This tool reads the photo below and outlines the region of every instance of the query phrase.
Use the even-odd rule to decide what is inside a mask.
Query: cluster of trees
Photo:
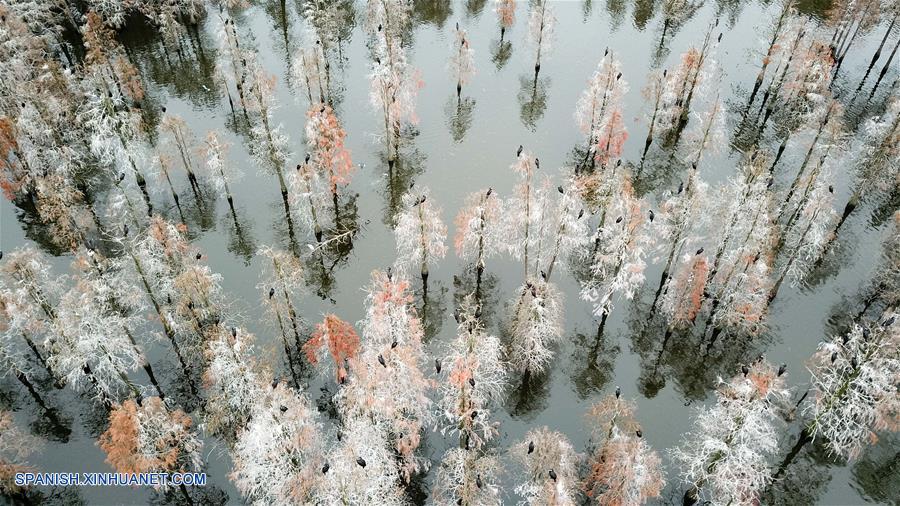
[[[826,259],[847,219],[865,203],[882,203],[896,195],[900,138],[900,87],[894,82],[881,114],[865,120],[856,139],[846,113],[868,76],[849,100],[832,89],[853,40],[886,17],[892,21],[868,70],[879,61],[900,9],[876,1],[836,3],[828,30],[816,28],[785,2],[734,136],[743,149],[738,169],[726,180],[710,185],[701,175],[727,137],[716,50],[723,37],[716,21],[672,68],[652,73],[645,89],[648,133],[638,162],[623,159],[628,133],[622,110],[629,87],[615,52],[607,49],[576,105],[575,120],[583,135],[573,161],[554,179],[536,155],[520,145],[510,168],[518,179],[507,195],[490,187],[471,192],[455,217],[454,250],[476,282],[455,310],[456,336],[438,357],[426,352],[423,316],[414,304],[418,286],[427,300],[429,273],[448,253],[448,232],[438,200],[425,186],[405,185],[391,223],[397,243],[396,263],[371,275],[364,320],[354,323],[328,313],[308,332],[299,302],[311,262],[326,272],[325,255],[351,242],[358,229],[348,188],[356,167],[346,146],[332,64],[341,56],[334,6],[310,5],[314,29],[291,58],[290,84],[306,110],[305,155],[297,156],[284,126],[276,121],[275,80],[231,15],[242,2],[224,2],[213,15],[218,37],[214,79],[234,121],[244,124],[250,153],[260,171],[278,181],[289,245],[255,248],[264,268],[259,299],[283,345],[289,377],[259,355],[254,335],[240,325],[220,281],[191,240],[184,207],[227,201],[236,229],[241,229],[234,194],[241,176],[219,131],[198,137],[184,120],[160,107],[158,129],[151,121],[143,77],[114,32],[132,12],[148,17],[168,37],[196,29],[204,4],[193,0],[162,2],[83,1],[84,13],[68,2],[11,2],[0,14],[0,183],[10,201],[35,213],[57,250],[73,257],[69,273],[56,273],[45,256],[30,246],[0,256],[0,372],[20,382],[51,423],[64,431],[67,422],[44,389],[70,387],[104,409],[109,422],[97,441],[112,468],[122,473],[203,470],[203,434],[219,438],[235,463],[230,477],[249,503],[406,504],[406,488],[432,465],[422,452],[424,434],[433,428],[455,441],[438,465],[433,497],[442,504],[500,504],[502,472],[518,465],[515,491],[530,504],[641,504],[661,494],[666,481],[659,454],[645,440],[632,402],[617,391],[593,405],[587,416],[591,444],[580,454],[562,433],[537,427],[506,451],[498,445],[499,425],[492,415],[519,379],[524,386],[550,369],[564,332],[564,300],[553,275],[567,270],[599,321],[598,340],[615,302],[640,296],[650,262],[662,267],[647,319],[662,322],[665,337],[699,331],[708,351],[723,337],[749,340],[764,332],[770,307],[784,282],[803,284]],[[714,404],[698,410],[692,429],[670,453],[686,486],[685,503],[754,504],[808,443],[818,441],[834,455],[853,459],[882,431],[898,431],[900,235],[893,229],[861,311],[846,332],[821,342],[809,365],[813,380],[797,404],[791,403],[783,364],[777,368],[759,357],[719,384]],[[384,158],[392,180],[417,119],[415,101],[423,82],[405,52],[413,5],[405,0],[368,0],[366,16],[372,106],[383,121]],[[522,263],[522,281],[511,295],[499,337],[491,334],[483,314],[489,261],[503,255]],[[5,412],[0,415],[0,491],[15,498],[28,497],[9,480],[33,448]],[[456,24],[448,66],[459,109],[475,69],[470,36]],[[556,21],[548,1],[536,1],[527,18],[534,55],[534,94]],[[675,184],[656,199],[640,186],[660,154],[673,159]],[[302,385],[300,354],[336,389],[320,410]],[[163,346],[177,361],[174,382],[158,377],[145,350]],[[698,8],[692,2],[666,1],[663,36]],[[853,168],[852,189],[841,213],[835,205],[836,171]],[[515,19],[516,1],[498,0],[500,43]],[[802,429],[789,453],[781,449],[787,422],[799,410]],[[84,55],[76,59],[59,35],[69,27],[81,34]],[[179,487],[183,501],[194,503],[198,492]],[[190,183],[187,192],[175,185],[180,174]]]

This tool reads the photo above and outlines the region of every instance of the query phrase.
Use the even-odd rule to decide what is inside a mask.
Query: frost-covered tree
[[[347,361],[356,357],[359,352],[360,344],[359,336],[351,324],[345,322],[333,314],[328,314],[321,323],[317,325],[311,338],[302,346],[309,362],[316,366],[320,361],[328,364],[330,360],[334,367],[337,381],[343,384],[347,378]]]
[[[306,227],[313,232],[316,242],[322,243],[325,219],[322,215],[323,210],[333,203],[329,197],[334,195],[329,190],[331,185],[322,176],[308,160],[296,166],[296,170],[288,174],[287,180],[289,191],[289,204],[294,216]]]
[[[307,113],[307,120],[305,129],[307,146],[311,156],[310,163],[321,179],[328,182],[333,204],[336,224],[340,222],[338,198],[339,194],[339,187],[349,184],[355,168],[348,150],[345,146],[346,133],[342,127],[339,120],[329,105],[314,105]]]
[[[393,450],[382,430],[369,420],[362,418],[353,418],[345,421],[341,429],[339,441],[325,456],[325,462],[321,468],[322,476],[315,492],[315,504],[376,504],[388,506],[401,506],[409,503],[402,489]]]
[[[578,467],[582,456],[576,452],[564,434],[550,430],[546,426],[528,431],[523,440],[513,446],[510,450],[511,455],[520,464],[522,471],[515,492],[524,498],[526,504],[532,505],[545,504],[564,506],[579,504],[580,499],[579,488]]]
[[[298,349],[303,346],[300,339],[300,329],[301,322],[293,300],[304,290],[303,264],[297,257],[285,251],[279,250],[266,246],[258,250],[257,254],[265,259],[267,264],[263,271],[263,279],[257,287],[260,291],[267,313],[275,317],[287,354],[289,334],[292,334]],[[286,355],[290,360],[290,353]]]
[[[358,355],[350,361],[350,377],[338,396],[338,404],[345,419],[367,418],[383,432],[400,459],[400,474],[408,483],[412,475],[427,468],[429,462],[415,454],[421,443],[421,430],[433,422],[433,414],[428,394],[433,385],[423,372],[427,359],[422,343],[423,327],[412,305],[412,296],[409,292],[409,281],[399,275],[375,271],[372,275],[372,285],[368,292],[366,317],[362,322],[363,339]]]
[[[618,175],[618,187],[612,196],[612,200],[604,211],[594,239],[595,248],[590,259],[589,277],[582,282],[581,298],[592,304],[594,314],[601,317],[607,315],[612,307],[612,297],[617,293],[621,293],[629,300],[644,281],[645,258],[652,246],[651,223],[644,200],[636,197],[628,174]]]
[[[193,152],[197,143],[193,132],[183,119],[176,115],[172,114],[166,114],[161,123],[161,129],[167,133],[167,140],[180,159],[193,191],[198,198],[201,191],[198,176],[198,167],[194,160]]]
[[[587,137],[587,152],[585,158],[591,157],[591,168],[598,161],[602,167],[613,165],[620,159],[625,141],[628,135],[622,117],[622,100],[628,89],[628,83],[622,78],[621,65],[614,55],[607,50],[590,79],[576,106],[575,119],[580,129]]]
[[[276,78],[264,70],[254,52],[245,55],[247,68],[247,87],[248,91],[247,106],[251,114],[251,136],[254,142],[251,146],[251,152],[261,169],[277,177],[284,204],[288,205],[285,172],[288,161],[291,157],[290,143],[282,124],[275,124],[274,112],[278,106],[275,93]],[[288,217],[290,209],[286,209]]]
[[[503,200],[490,188],[471,193],[467,196],[465,205],[461,207],[455,219],[456,233],[454,240],[454,245],[457,257],[464,261],[473,263],[476,269],[477,277],[477,291],[480,291],[481,279],[485,266],[485,260],[495,256],[506,250],[507,244],[507,231],[504,225]]]
[[[552,9],[548,4],[547,0],[539,0],[531,4],[529,15],[528,24],[527,41],[534,48],[535,60],[534,68],[536,80],[541,67],[542,58],[547,56],[551,49],[552,41],[554,34],[556,22],[555,14]]]
[[[233,197],[231,191],[231,187],[241,178],[242,174],[238,167],[233,164],[228,162],[227,157],[228,144],[221,140],[219,132],[213,131],[209,131],[204,141],[205,153],[205,167],[216,191],[219,195],[225,197],[234,213]]]
[[[502,45],[506,30],[510,29],[515,22],[516,0],[494,0],[495,6],[495,11],[501,31],[500,44]]]
[[[405,125],[417,123],[415,103],[418,91],[423,85],[419,72],[409,65],[402,43],[402,36],[407,30],[411,3],[401,0],[368,0],[367,25],[374,38],[374,58],[369,76],[371,84],[370,101],[373,107],[380,111],[383,117],[384,139],[389,168],[392,168],[397,159],[402,130]]]
[[[562,293],[551,283],[543,281],[528,281],[519,288],[517,297],[510,303],[511,312],[507,329],[511,339],[509,361],[515,369],[526,374],[540,374],[547,368],[554,352],[552,347],[562,338],[564,311]]]
[[[589,460],[589,472],[583,484],[584,491],[593,503],[612,506],[639,505],[659,496],[665,484],[660,458],[642,438],[643,434],[638,424],[634,419],[635,403],[620,398],[618,394],[606,397],[592,406],[587,414],[596,448]]]
[[[806,406],[804,413],[808,421],[803,436],[810,439],[820,437],[830,453],[846,458],[856,458],[864,448],[873,442],[878,431],[900,431],[900,396],[896,388],[900,373],[900,324],[896,312],[887,311],[880,321],[869,324],[856,325],[844,336],[836,336],[821,343],[813,357],[811,365],[813,401]]]
[[[719,94],[717,92],[715,97],[703,110],[694,112],[695,120],[686,132],[682,148],[682,156],[684,160],[695,165],[700,165],[704,155],[714,155],[721,151],[722,147],[727,145],[725,133],[725,119],[726,111]]]
[[[203,443],[192,431],[192,418],[180,410],[172,410],[158,397],[144,398],[140,403],[130,399],[114,407],[109,415],[109,428],[99,437],[98,444],[107,455],[106,460],[117,473],[133,474],[137,473],[186,472],[201,470],[201,452]],[[180,491],[189,503],[193,502],[185,486],[179,485]]]
[[[475,72],[474,59],[474,52],[470,45],[469,39],[465,29],[461,29],[457,23],[454,34],[455,34],[451,57],[448,64],[448,68],[451,74],[456,81],[456,87],[457,97],[460,97],[463,85],[467,84]]]
[[[270,372],[259,364],[254,355],[254,345],[255,337],[244,329],[233,327],[229,330],[220,324],[206,342],[205,354],[206,366],[203,376],[206,398],[203,423],[204,430],[229,442],[235,441],[239,431],[245,427],[250,419],[252,410],[258,401],[264,397],[265,385],[269,382]]]
[[[497,435],[496,423],[490,420],[491,405],[502,400],[506,382],[506,374],[502,346],[498,338],[487,334],[482,323],[477,316],[480,310],[475,299],[468,295],[463,301],[458,313],[458,336],[451,342],[449,353],[441,362],[447,366],[447,375],[440,384],[440,407],[443,433],[459,434],[460,448],[479,448]]]
[[[249,423],[239,434],[232,452],[234,467],[231,475],[236,487],[251,504],[296,503],[308,503],[314,495],[319,478],[322,448],[322,430],[310,402],[304,394],[295,391],[282,382],[273,387],[267,387],[254,402]]]
[[[772,481],[771,461],[778,449],[778,432],[782,423],[778,411],[787,401],[789,393],[784,384],[783,368],[776,369],[763,359],[749,366],[743,366],[743,372],[728,382],[723,381],[716,393],[716,403],[709,407],[700,409],[695,420],[693,429],[687,434],[683,442],[670,453],[681,466],[683,479],[691,486],[685,494],[685,503],[693,504],[701,498],[716,504],[757,504],[760,495]]]
[[[447,234],[447,230],[441,218],[442,211],[430,196],[429,188],[419,188],[414,191],[410,190],[402,198],[403,208],[397,218],[394,234],[397,246],[398,257],[396,261],[398,268],[405,272],[412,273],[417,267],[426,286],[430,267],[446,255],[447,247],[445,243]]]
[[[217,59],[215,63],[215,75],[223,90],[228,98],[232,112],[234,112],[234,101],[231,93],[232,87],[237,93],[241,108],[246,116],[249,108],[248,73],[247,59],[253,56],[251,50],[241,47],[241,39],[233,19],[221,15],[217,16],[222,26],[216,30],[218,41]]]
[[[329,69],[330,65],[326,55],[326,50],[323,46],[320,39],[316,39],[313,43],[309,43],[295,51],[291,67],[291,84],[295,89],[305,91],[310,108],[332,103],[330,77]]]

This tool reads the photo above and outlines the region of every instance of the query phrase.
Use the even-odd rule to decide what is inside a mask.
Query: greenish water
[[[405,148],[397,174],[390,179],[378,135],[382,132],[381,116],[369,105],[369,56],[363,24],[364,5],[358,5],[342,46],[344,60],[332,70],[341,91],[337,108],[358,170],[347,192],[354,195],[359,235],[325,275],[311,264],[307,289],[298,306],[305,320],[313,324],[329,311],[352,323],[364,318],[363,291],[372,271],[392,265],[396,252],[389,219],[408,183],[430,187],[453,237],[453,218],[469,192],[489,186],[508,196],[517,178],[509,168],[520,143],[539,156],[545,170],[558,178],[583,138],[572,118],[576,102],[606,47],[617,53],[630,88],[623,104],[630,135],[623,158],[638,161],[647,131],[646,104],[640,93],[651,69],[670,67],[691,44],[699,43],[711,21],[718,16],[723,39],[715,57],[724,73],[720,89],[729,106],[728,131],[733,127],[758,70],[759,57],[778,7],[750,1],[707,1],[688,21],[662,38],[661,2],[654,0],[551,3],[558,19],[552,53],[544,58],[538,84],[533,86],[533,54],[524,44],[528,2],[519,1],[515,25],[504,37],[512,44],[508,54],[497,54],[499,30],[491,2],[416,2],[408,55],[426,83],[418,98],[418,134]],[[808,287],[783,287],[771,310],[768,333],[749,343],[727,342],[706,355],[695,339],[677,339],[662,348],[663,328],[642,333],[642,323],[662,268],[656,260],[647,271],[647,283],[636,301],[617,300],[600,340],[590,306],[579,299],[577,282],[567,273],[556,278],[566,297],[565,334],[547,377],[525,391],[516,390],[494,416],[501,422],[500,449],[518,441],[529,428],[545,425],[565,433],[580,452],[586,450],[590,435],[583,416],[590,405],[620,385],[624,396],[636,399],[645,439],[664,456],[668,482],[661,503],[678,503],[684,487],[666,453],[690,427],[695,408],[711,401],[718,377],[728,378],[760,353],[774,363],[787,362],[795,398],[805,391],[809,376],[804,364],[822,337],[836,330],[828,321],[839,317],[875,268],[888,226],[869,217],[870,209],[854,216],[843,231],[835,262]],[[233,145],[228,157],[245,172],[234,193],[240,233],[224,200],[202,211],[186,203],[186,220],[195,243],[202,249],[212,270],[223,275],[222,288],[233,303],[234,317],[253,332],[286,375],[281,343],[262,310],[261,261],[252,254],[257,245],[289,246],[277,181],[257,169],[248,154],[246,137],[234,131],[228,102],[215,95],[211,64],[215,50],[214,23],[208,18],[198,31],[204,57],[192,51],[165,56],[153,30],[131,22],[121,37],[148,85],[150,108],[162,106],[184,118],[199,140],[209,129],[219,129]],[[777,487],[771,500],[779,504],[825,504],[898,503],[898,439],[885,436],[856,462],[837,463],[816,452],[803,455],[784,487]],[[235,17],[240,30],[258,51],[264,67],[278,78],[276,122],[283,123],[298,162],[303,156],[304,105],[286,83],[292,53],[302,44],[306,24],[294,2],[261,2]],[[72,419],[72,434],[66,443],[47,440],[30,462],[43,471],[105,472],[110,470],[94,440],[103,427],[87,402],[63,390],[47,396]],[[416,300],[428,325],[428,350],[440,350],[456,331],[452,313],[465,266],[451,254],[430,273],[428,302]],[[498,333],[504,306],[522,280],[520,264],[507,258],[489,261],[486,318]],[[466,28],[475,53],[476,75],[463,90],[464,110],[457,107],[455,85],[446,68],[456,21]],[[34,242],[42,233],[31,217],[4,200],[1,208],[2,250]],[[850,53],[836,87],[856,86],[887,23],[866,32]],[[146,490],[83,488],[58,498],[63,503],[78,497],[88,503],[144,503],[165,500]],[[205,451],[211,483],[235,503],[241,498],[227,478],[231,466],[225,446],[209,439]],[[650,202],[685,176],[687,168],[660,155],[645,186]],[[725,145],[720,154],[703,162],[700,174],[713,186],[735,173],[739,153]],[[34,426],[39,412],[16,382],[4,383],[2,403],[12,406],[20,423]],[[155,369],[162,371],[164,386],[175,379],[176,363],[163,344],[148,349]],[[428,428],[422,451],[436,466],[445,450],[456,442]],[[153,194],[154,205],[172,219],[179,218],[168,193]],[[819,21],[828,2],[805,1],[798,7]],[[314,400],[322,396],[323,379],[310,373],[306,390]],[[847,200],[849,175],[840,173],[835,188],[839,205]],[[797,168],[804,148],[789,151],[782,166]],[[519,500],[512,491],[516,475],[506,475],[506,504]],[[794,422],[781,445],[786,454],[799,428]],[[53,261],[57,274],[68,271],[69,256]],[[175,181],[187,202],[188,180]],[[421,478],[422,494],[427,494],[432,474]],[[873,101],[871,108],[851,114],[875,114],[880,106]],[[310,240],[298,230],[298,241]]]

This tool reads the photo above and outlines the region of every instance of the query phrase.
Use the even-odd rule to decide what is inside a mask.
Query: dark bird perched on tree
[[[695,254],[698,255],[702,254],[704,252],[704,248],[702,247],[698,249]]]
[[[745,364],[741,366],[741,370],[743,374],[743,376],[747,376],[750,370],[748,366]]]
[[[386,364],[385,360],[381,354],[379,354],[377,358],[379,363],[384,367],[386,368]]]
[[[584,213],[584,209],[581,209],[578,214],[577,219],[581,219],[583,217]]]
[[[439,374],[441,373],[441,367],[442,369],[441,363],[439,359],[435,359],[434,363],[435,365],[436,373]]]
[[[476,476],[476,486],[480,489],[481,489],[483,485],[482,481],[481,476],[482,475],[478,474]]]
[[[557,189],[560,194],[562,194],[564,193],[564,189],[562,185],[559,185]]]
[[[637,429],[635,433],[638,438],[642,438],[642,430],[638,429]]]
[[[478,411],[477,410],[473,410],[470,416],[471,416],[472,419],[475,419],[477,416],[478,415]]]
[[[851,365],[855,370],[859,366],[857,358],[855,356],[851,358]]]
[[[618,216],[615,221],[616,224],[621,223],[623,221],[623,217],[622,216]]]
[[[195,256],[196,260],[200,260],[202,256],[200,252],[198,252]]]
[[[491,195],[493,191],[492,187],[489,187],[486,193],[486,196],[490,196]]]
[[[617,399],[619,398],[621,394],[621,390],[620,386],[616,386],[615,392],[615,396]]]
[[[655,215],[655,214],[652,209],[648,211],[649,215],[649,220],[651,224],[654,221]]]
[[[870,336],[870,332],[869,328],[865,327],[864,327],[862,331],[863,339],[867,342]]]
[[[541,269],[540,274],[542,278],[542,279],[546,281],[547,277],[546,273],[543,269],[542,271]]]
[[[891,316],[891,317],[884,322],[883,322],[882,326],[886,328],[887,327],[889,327],[895,322],[896,318],[895,316]]]
[[[275,291],[274,287],[271,287],[268,294],[269,299],[273,298]]]
[[[288,409],[288,407],[283,405],[282,404],[279,408],[282,413],[285,413]]]
[[[386,271],[386,272],[388,280],[391,281],[392,279],[392,269],[389,265]]]
[[[171,295],[167,295],[167,303],[171,305],[172,303]]]
[[[236,338],[237,330],[235,327],[231,327],[231,334],[233,338]]]
[[[516,153],[516,157],[519,157],[521,154],[523,150],[523,146],[521,145],[519,145],[519,146]]]
[[[777,376],[781,376],[785,373],[787,369],[787,365],[786,363],[782,363],[779,368],[777,374]]]
[[[833,185],[829,185],[828,188],[829,193],[834,193],[834,189]]]
[[[125,176],[125,174],[126,173],[122,172],[120,174],[119,172],[118,182],[120,182],[120,183],[124,180]]]
[[[831,363],[837,362],[836,361],[838,357],[838,353],[837,352],[833,352],[831,356]]]
[[[535,449],[535,445],[533,441],[530,441],[528,447],[527,455],[533,453]]]
[[[549,477],[555,482],[557,481],[557,476],[556,472],[552,469],[550,469],[548,473]]]
[[[311,157],[310,153],[306,153],[305,158],[305,163],[307,163],[309,162]]]
[[[399,341],[395,340],[391,343],[391,349],[397,348],[398,342]]]
[[[326,461],[323,466],[322,469],[322,474],[326,474],[330,468],[330,464]]]
[[[2,260],[3,256],[3,252],[4,251],[0,250],[0,260]]]
[[[622,76],[622,73],[620,72],[619,72],[616,77],[617,82]]]
[[[474,378],[470,377],[468,380],[468,382],[470,385],[470,386],[474,388],[475,386],[475,382]]]
[[[366,461],[361,457],[357,457],[356,461],[359,466],[365,468],[366,466]]]
[[[684,188],[684,183],[682,182],[680,182],[676,194],[681,194]]]
[[[126,238],[129,234],[129,228],[127,224],[124,224],[123,227],[123,234]]]

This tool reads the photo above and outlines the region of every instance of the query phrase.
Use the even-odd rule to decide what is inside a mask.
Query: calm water
[[[720,90],[730,105],[729,132],[754,80],[769,24],[779,9],[764,2],[710,0],[661,44],[662,20],[658,0],[609,0],[601,2],[552,2],[558,21],[552,53],[544,59],[536,94],[532,91],[533,53],[524,43],[528,5],[520,0],[514,26],[504,37],[512,43],[510,53],[497,56],[499,30],[491,1],[417,2],[408,56],[426,82],[418,97],[419,133],[405,149],[397,179],[390,181],[376,135],[381,133],[380,116],[369,106],[369,54],[362,25],[364,5],[356,5],[355,19],[342,46],[344,61],[333,70],[342,93],[337,109],[347,131],[354,162],[361,165],[347,193],[357,193],[357,217],[361,230],[351,250],[326,274],[311,264],[308,289],[299,305],[303,317],[313,324],[329,311],[352,323],[364,317],[363,292],[371,271],[392,264],[395,254],[390,222],[392,205],[410,182],[431,188],[453,236],[453,218],[469,192],[490,186],[507,196],[516,180],[509,166],[520,143],[539,155],[543,169],[557,176],[583,138],[572,119],[576,102],[606,47],[617,53],[630,86],[623,111],[631,134],[624,159],[639,160],[647,128],[641,91],[651,68],[670,67],[690,44],[701,42],[704,32],[716,16],[724,36],[716,56],[724,72]],[[842,233],[837,262],[810,287],[784,287],[770,310],[770,332],[748,345],[733,343],[704,355],[695,339],[674,340],[662,350],[662,329],[643,332],[641,325],[661,271],[658,260],[648,269],[647,284],[636,302],[617,300],[600,341],[589,305],[579,301],[577,283],[566,273],[556,279],[566,296],[565,336],[547,378],[526,392],[515,391],[494,416],[501,422],[501,449],[516,441],[530,428],[545,424],[566,434],[581,452],[587,447],[589,434],[583,416],[588,406],[620,385],[625,396],[636,399],[645,438],[666,458],[668,481],[663,502],[679,501],[683,487],[665,452],[689,429],[695,408],[711,400],[718,376],[731,377],[743,362],[763,353],[772,363],[787,362],[795,397],[805,392],[808,375],[803,365],[822,337],[833,330],[828,322],[871,276],[887,226],[869,219],[869,210],[856,213]],[[239,235],[225,201],[206,211],[191,210],[187,178],[178,180],[190,230],[213,270],[223,275],[223,289],[234,303],[235,317],[256,334],[261,347],[286,374],[280,340],[263,315],[259,290],[262,262],[251,253],[260,245],[288,246],[284,215],[276,180],[258,171],[247,153],[246,138],[234,130],[227,102],[215,96],[210,72],[216,44],[211,19],[200,28],[203,57],[171,55],[168,62],[154,33],[134,22],[122,37],[146,81],[154,108],[163,105],[186,120],[199,139],[210,129],[222,130],[233,146],[229,156],[245,173],[234,192],[240,227]],[[851,504],[898,501],[898,439],[885,437],[856,463],[837,463],[807,452],[789,474],[796,479],[775,490],[773,503]],[[307,26],[295,2],[262,2],[235,17],[240,30],[257,49],[264,66],[278,77],[278,122],[283,122],[298,161],[303,155],[304,106],[286,81],[291,55],[302,43]],[[66,443],[48,441],[30,461],[43,471],[110,471],[94,439],[105,428],[86,401],[63,390],[46,394],[72,421],[72,434]],[[427,305],[419,298],[429,330],[428,348],[440,351],[456,329],[451,315],[465,266],[451,255],[431,272]],[[462,120],[446,65],[456,22],[468,30],[478,72],[463,92]],[[499,301],[485,312],[495,332],[505,303],[521,280],[521,265],[506,258],[488,261],[490,300]],[[166,500],[146,490],[84,488],[54,495],[58,502],[141,503]],[[884,23],[864,36],[847,57],[836,87],[855,86],[885,28]],[[2,201],[2,250],[30,243],[39,231],[21,211]],[[231,463],[223,445],[207,439],[206,456],[211,482],[232,503],[241,499],[227,478]],[[41,434],[37,409],[17,383],[5,382],[1,400],[15,409],[19,423]],[[659,156],[647,185],[649,199],[678,184],[686,169]],[[703,162],[702,176],[713,185],[732,175],[739,153],[725,145],[720,154]],[[166,385],[174,379],[175,361],[163,343],[148,350]],[[422,450],[436,463],[453,441],[429,430]],[[178,220],[169,195],[161,191],[154,195],[154,206]],[[818,21],[828,1],[804,1],[799,6]],[[313,399],[322,397],[323,381],[310,373],[306,390]],[[837,204],[843,205],[849,192],[845,173],[836,182]],[[792,149],[781,166],[796,169],[803,149]],[[796,422],[785,435],[784,452],[791,446],[798,428]],[[54,264],[58,273],[67,272],[70,257],[58,257]],[[515,476],[507,476],[508,504],[519,500],[511,491]],[[426,494],[432,478],[429,474],[419,484]]]

